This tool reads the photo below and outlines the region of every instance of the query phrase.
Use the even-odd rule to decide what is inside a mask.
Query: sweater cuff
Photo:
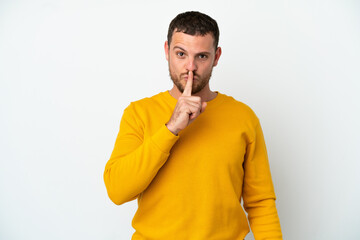
[[[164,123],[160,128],[151,138],[153,143],[163,152],[167,154],[169,154],[171,149],[176,142],[179,138],[179,136],[174,135],[166,126]]]

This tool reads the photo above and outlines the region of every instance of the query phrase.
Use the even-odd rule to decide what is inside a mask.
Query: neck
[[[210,90],[209,85],[208,83],[202,90],[195,94],[192,95],[195,96],[199,96],[203,102],[207,102],[213,100],[217,95],[217,93]],[[179,90],[174,84],[173,87],[171,90],[169,90],[170,95],[176,99],[177,99],[183,94]]]

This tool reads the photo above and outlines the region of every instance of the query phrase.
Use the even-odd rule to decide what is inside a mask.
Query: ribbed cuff
[[[153,143],[163,152],[167,154],[168,154],[173,146],[179,138],[179,136],[174,135],[166,126],[164,123],[160,128],[151,138]]]

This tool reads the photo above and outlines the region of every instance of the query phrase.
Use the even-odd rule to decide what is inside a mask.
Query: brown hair
[[[213,34],[215,51],[217,50],[219,39],[219,29],[216,21],[207,15],[196,11],[190,11],[188,12],[180,13],[172,20],[169,26],[167,38],[168,44],[170,45],[174,31],[178,32],[182,32],[186,34],[193,35],[191,36],[198,35],[203,36],[209,33]]]

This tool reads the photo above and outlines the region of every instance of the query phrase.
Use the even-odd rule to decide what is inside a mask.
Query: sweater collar
[[[213,107],[217,106],[223,102],[225,98],[225,95],[217,91],[215,91],[217,94],[217,96],[213,99],[207,102],[207,109],[211,108],[215,108]],[[172,96],[169,92],[170,91],[166,91],[162,92],[162,94],[165,98],[168,103],[175,107],[176,103],[177,103],[177,99]]]

